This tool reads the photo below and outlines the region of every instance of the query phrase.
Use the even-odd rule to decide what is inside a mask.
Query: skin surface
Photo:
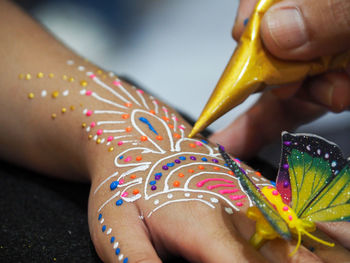
[[[247,219],[244,213],[249,205],[249,199],[241,190],[237,180],[224,165],[213,144],[208,145],[198,137],[191,141],[184,139],[191,128],[174,110],[140,90],[118,79],[114,74],[104,71],[76,55],[58,42],[29,17],[8,1],[0,1],[1,61],[0,73],[1,77],[0,151],[1,158],[50,175],[71,180],[91,181],[91,192],[89,200],[89,224],[92,240],[101,259],[106,262],[123,262],[127,256],[130,262],[159,262],[169,254],[180,255],[193,262],[349,262],[350,254],[344,246],[345,240],[336,228],[326,228],[332,237],[340,243],[334,248],[323,247],[308,240],[291,259],[287,256],[294,248],[294,244],[279,239],[269,242],[258,252],[247,243],[254,230],[254,222]],[[229,198],[227,194],[220,193],[221,187],[214,187],[212,182],[197,184],[208,178],[232,180],[236,195],[243,196],[239,201]],[[269,183],[246,166],[241,164],[251,177],[261,184]],[[156,182],[157,190],[150,190],[154,174],[152,169],[163,172],[162,178]],[[185,199],[190,197],[207,201],[183,201],[175,202],[155,210],[159,204],[170,201]],[[145,117],[163,139],[158,139],[147,123],[141,121],[140,117]],[[120,185],[114,189],[110,189],[117,177]],[[181,156],[187,157],[179,164],[174,162]],[[314,254],[308,250],[309,245],[315,247]],[[124,113],[100,113],[112,110]],[[107,145],[110,134],[115,138]],[[185,182],[189,182],[188,188],[184,189]],[[196,162],[189,156],[196,156]],[[176,168],[176,174],[169,176]],[[114,137],[125,136],[120,140]],[[350,230],[347,223],[345,231]],[[181,185],[174,185],[176,180]],[[120,196],[127,191],[128,195]],[[164,164],[168,167],[165,171]]]
[[[292,83],[264,93],[255,105],[224,129],[212,135],[212,140],[226,145],[226,150],[234,155],[247,159],[255,155],[262,147],[279,139],[280,133],[285,130],[291,131],[302,125],[318,118],[328,111],[340,112],[350,109],[350,66],[344,71],[330,72],[296,83]],[[302,61],[338,53],[350,49],[350,2],[346,0],[284,0],[275,4],[267,11],[262,20],[261,29],[261,34],[265,47],[274,55],[282,59]],[[245,19],[249,18],[258,0],[241,0],[234,28],[232,32],[234,39],[238,41],[243,32]],[[237,138],[231,141],[230,138]]]

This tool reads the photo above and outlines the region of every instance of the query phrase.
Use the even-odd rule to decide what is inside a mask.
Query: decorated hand
[[[279,138],[281,131],[294,129],[301,125],[317,118],[329,110],[335,112],[340,112],[348,109],[350,105],[350,67],[345,72],[331,72],[306,80],[302,83],[292,83],[269,92],[265,92],[254,106],[225,129],[213,135],[213,140],[226,145],[228,151],[242,158],[248,158],[252,156],[263,146]],[[307,60],[319,57],[338,53],[350,48],[350,32],[349,28],[350,14],[350,3],[346,0],[331,1],[323,0],[287,0],[276,3],[269,9],[262,20],[261,35],[265,46],[272,54],[280,58],[290,60]],[[241,1],[235,25],[233,29],[233,35],[236,40],[240,38],[249,17],[253,10],[257,0]]]

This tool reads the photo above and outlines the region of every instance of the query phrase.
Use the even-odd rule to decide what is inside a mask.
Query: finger
[[[97,252],[101,259],[105,262],[123,262],[121,263],[133,262],[146,263],[161,262],[151,243],[147,229],[139,217],[139,212],[134,204],[123,204],[123,207],[115,205],[115,202],[112,202],[101,211],[103,212],[94,213],[90,216],[89,221],[91,236]]]
[[[350,222],[329,222],[325,223],[318,223],[317,226],[325,233],[329,236],[336,240],[343,246],[348,249],[350,249]]]
[[[350,105],[350,77],[345,73],[335,72],[331,72],[322,76],[318,76],[318,77],[308,82],[305,88],[308,96],[306,98],[326,107],[330,110],[334,112],[340,112],[346,110]]]
[[[229,215],[224,212],[221,213],[219,208],[215,209],[204,206],[200,203],[190,203],[178,205],[174,204],[168,209],[159,210],[157,214],[153,214],[149,221],[151,221],[157,222],[157,228],[152,233],[159,231],[158,236],[166,239],[169,246],[168,250],[174,253],[181,253],[181,255],[191,262],[201,262],[205,263],[214,262],[222,262],[241,263],[246,262],[255,263],[266,262],[257,251],[252,248],[248,244],[237,232],[233,226]],[[181,215],[177,212],[181,210]],[[154,225],[150,222],[149,225]]]
[[[260,251],[265,258],[270,262],[274,263],[287,262],[291,263],[298,262],[298,263],[305,262],[310,263],[323,262],[319,257],[312,253],[307,249],[305,247],[301,246],[295,254],[291,257],[288,255],[293,251],[295,247],[295,243],[288,242],[282,239],[276,239],[271,241],[267,241]],[[234,220],[234,224],[243,237],[247,240],[254,234],[255,222],[251,220],[247,220],[245,215],[240,215],[236,214],[233,218]]]
[[[311,239],[305,236],[303,236],[303,242],[304,246],[308,248],[321,259],[322,259],[322,262],[332,262],[341,263],[350,262],[350,252],[346,249],[340,244],[338,243],[333,239],[333,240],[324,233],[322,231],[316,230],[316,231],[312,233],[314,235],[321,239],[326,241],[328,242],[335,243],[335,246],[333,247],[326,246]],[[344,230],[343,234],[346,234]]]
[[[350,44],[350,1],[346,0],[336,0],[332,1],[326,0],[286,0],[273,5],[266,13],[263,18],[261,26],[261,32],[264,43],[272,54],[281,58],[287,59],[308,60],[320,56],[332,54],[343,51],[349,48]]]
[[[248,21],[250,16],[252,13],[258,0],[241,0],[239,6],[234,26],[232,30],[232,34],[233,38],[237,41],[239,40],[244,30],[244,28]]]
[[[270,92],[265,92],[261,97],[258,102],[226,128],[213,134],[209,139],[215,142],[224,145],[227,151],[235,156],[245,159],[252,157],[265,145],[270,143],[280,137],[281,131],[286,130],[290,131],[302,124],[317,118],[326,112],[323,107],[296,98],[292,98],[287,100],[281,100],[275,96]]]

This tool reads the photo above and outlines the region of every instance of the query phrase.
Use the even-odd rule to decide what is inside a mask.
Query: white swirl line
[[[151,211],[147,216],[148,218],[155,212],[159,209],[169,204],[173,203],[182,202],[195,201],[199,201],[203,203],[204,203],[210,207],[214,209],[216,207],[207,201],[201,199],[193,198],[188,198],[186,199],[180,199],[168,201],[160,205]]]
[[[98,95],[98,94],[94,92],[90,95],[93,97],[98,100],[106,103],[116,107],[119,108],[126,109],[128,108],[124,106],[110,100],[104,98]]]
[[[95,195],[96,193],[99,189],[100,189],[102,185],[108,181],[110,179],[118,175],[118,172],[115,172],[115,173],[111,175],[101,182],[100,185],[97,186],[94,192]]]
[[[125,98],[110,87],[103,82],[96,76],[92,78],[94,82],[98,84],[98,85],[112,93],[113,95],[117,97],[123,101],[127,103],[130,103],[130,101],[129,101]],[[88,76],[91,77],[91,75]]]

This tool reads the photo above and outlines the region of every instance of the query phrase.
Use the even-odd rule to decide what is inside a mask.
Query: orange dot
[[[136,161],[141,161],[142,160],[142,156],[137,156],[136,159]]]
[[[159,135],[155,137],[157,138],[155,139],[159,140],[163,140],[163,137]]]
[[[195,171],[193,169],[189,169],[188,171],[189,173],[193,173]]]
[[[188,145],[192,148],[195,148],[196,146],[196,144],[192,143],[191,143]]]
[[[167,122],[169,122],[169,118],[165,116],[162,117],[163,119],[164,120]]]
[[[137,195],[140,191],[138,189],[134,189],[132,193],[135,195]]]
[[[168,124],[168,127],[171,129],[175,128],[174,127],[174,125],[170,124]]]
[[[123,114],[122,117],[124,119],[128,119],[129,118],[129,114]]]
[[[135,173],[134,175],[133,173],[130,177],[131,179],[135,179],[136,177]]]
[[[131,132],[132,131],[132,127],[128,127],[126,128],[125,129],[126,132]]]
[[[260,172],[256,171],[255,174],[258,176],[262,176]]]
[[[213,169],[217,171],[221,170],[220,169],[220,167],[214,166]]]
[[[198,168],[198,169],[203,170],[205,167],[203,165],[199,165]]]
[[[181,137],[178,133],[174,133],[174,137],[177,138],[181,138]]]
[[[155,114],[155,111],[153,110],[148,111],[152,114]]]
[[[178,176],[180,177],[184,177],[184,174],[183,173],[179,173]]]
[[[228,174],[233,175],[235,174],[231,171],[228,171]]]
[[[179,187],[180,186],[180,182],[178,181],[174,181],[173,183],[174,187]]]
[[[148,140],[147,136],[141,136],[140,140],[143,141],[147,141]]]
[[[125,106],[130,108],[131,106],[132,108],[132,103],[128,103],[128,102],[124,104]]]

